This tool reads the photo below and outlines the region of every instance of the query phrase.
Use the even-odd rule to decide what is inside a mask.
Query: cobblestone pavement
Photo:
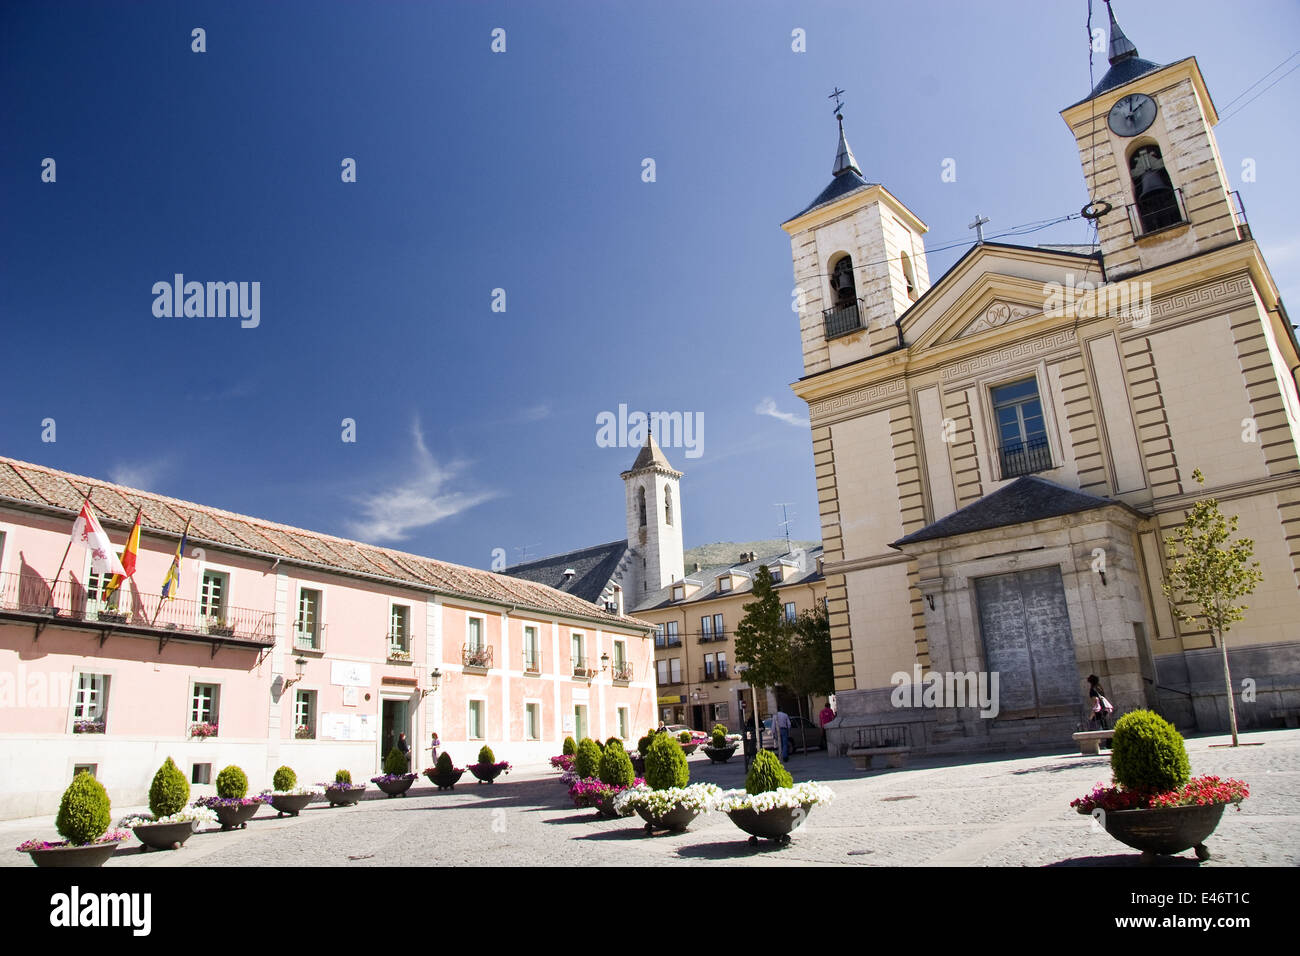
[[[1061,754],[914,759],[907,769],[855,772],[846,759],[817,754],[792,756],[789,767],[795,778],[828,781],[838,796],[830,805],[816,808],[788,846],[752,845],[724,814],[704,815],[684,834],[646,836],[638,819],[597,820],[592,810],[575,810],[553,771],[520,769],[489,786],[463,782],[450,792],[437,793],[422,780],[403,798],[390,800],[376,790],[357,807],[332,809],[316,803],[298,818],[278,818],[267,808],[241,832],[197,832],[179,852],[143,852],[133,839],[108,863],[109,867],[302,865],[306,866],[497,865],[660,865],[1059,866],[1136,865],[1139,856],[1069,808],[1069,801],[1109,778],[1108,758]],[[1263,745],[1221,749],[1224,737],[1191,738],[1187,742],[1193,773],[1236,777],[1248,781],[1252,794],[1239,813],[1229,808],[1208,845],[1215,856],[1203,866],[1300,865],[1300,730],[1247,733],[1242,740]],[[712,781],[725,788],[744,786],[741,759],[717,767],[695,755],[690,761],[693,782]],[[53,838],[53,818],[0,822],[0,835],[13,846],[30,837]],[[31,865],[26,854],[0,853],[4,865]],[[1169,866],[1197,866],[1190,852],[1160,862]]]

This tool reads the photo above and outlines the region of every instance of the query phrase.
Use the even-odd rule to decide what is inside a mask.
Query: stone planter
[[[1125,845],[1141,851],[1143,862],[1152,862],[1156,855],[1171,855],[1193,848],[1198,860],[1210,859],[1210,853],[1203,843],[1215,829],[1220,821],[1227,804],[1214,804],[1105,812],[1103,820],[1106,831]]]
[[[727,811],[729,817],[734,824],[743,831],[750,834],[749,842],[756,843],[761,838],[784,844],[790,842],[790,833],[805,821],[814,804],[804,804],[796,808],[777,807],[761,812],[750,809],[735,809]]]
[[[707,755],[711,762],[720,764],[728,761],[735,753],[738,748],[738,744],[731,744],[718,748],[709,745],[703,746],[703,752]]]
[[[464,768],[454,768],[451,772],[444,774],[436,770],[430,771],[426,771],[425,776],[440,790],[451,790],[460,779],[464,772]]]
[[[277,816],[289,815],[295,817],[314,799],[314,794],[287,794],[271,796],[270,805],[278,811]]]
[[[179,849],[198,828],[198,821],[185,821],[176,823],[156,823],[139,825],[132,828],[133,832],[145,849],[165,850],[172,849]]]
[[[415,779],[414,775],[401,779],[386,781],[380,780],[376,782],[378,787],[391,798],[404,795],[406,791],[410,789]]]
[[[698,816],[698,811],[684,807],[679,803],[662,815],[657,816],[641,806],[636,807],[637,812],[646,823],[645,829],[648,834],[658,830],[666,830],[676,833],[684,832],[692,821]]]
[[[27,851],[34,864],[39,867],[101,867],[115,853],[119,846],[119,842],[89,844],[85,846],[69,846]]]
[[[213,807],[223,831],[246,828],[248,822],[260,809],[262,803],[253,803],[245,805],[221,806]]]
[[[355,806],[359,801],[366,788],[366,784],[354,784],[348,787],[332,787],[326,789],[326,796],[331,807],[344,806]]]
[[[479,783],[486,783],[491,784],[504,770],[492,764],[471,764],[468,768]]]
[[[692,755],[698,748],[700,744],[693,742],[686,744],[682,744],[681,746],[683,753],[687,756]]]

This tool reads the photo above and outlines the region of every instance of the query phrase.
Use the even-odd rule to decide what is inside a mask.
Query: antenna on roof
[[[514,550],[521,555],[519,563],[523,564],[529,562],[529,553],[531,548],[537,547],[540,543],[533,543],[535,544],[520,546],[516,546]]]
[[[774,503],[774,506],[781,507],[783,512],[783,519],[778,525],[783,528],[786,545],[786,553],[789,554],[791,550],[790,545],[790,535],[789,531],[790,519],[788,515],[788,503]]]

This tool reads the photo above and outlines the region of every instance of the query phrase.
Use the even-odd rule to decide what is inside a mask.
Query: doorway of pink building
[[[382,704],[379,762],[381,773],[384,759],[393,748],[398,746],[399,736],[404,733],[408,750],[408,771],[409,769],[409,750],[413,735],[413,729],[411,725],[411,708],[409,700],[384,698]]]

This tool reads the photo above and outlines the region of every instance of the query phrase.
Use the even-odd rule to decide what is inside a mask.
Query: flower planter
[[[440,790],[448,790],[453,789],[455,785],[460,779],[464,772],[464,768],[456,768],[446,774],[435,771],[426,771],[425,776]]]
[[[1105,830],[1122,843],[1142,852],[1144,862],[1151,862],[1157,854],[1170,855],[1194,848],[1198,860],[1209,860],[1210,854],[1204,843],[1220,822],[1227,803],[1212,804],[1116,811],[1106,812],[1103,819]]]
[[[756,843],[761,838],[784,844],[790,842],[790,833],[804,822],[814,805],[809,803],[794,807],[776,807],[762,811],[745,808],[737,808],[726,811],[732,822],[739,828],[750,835],[750,843]]]
[[[415,777],[412,775],[403,779],[385,780],[375,780],[377,786],[390,797],[403,796],[408,789],[412,786]]]
[[[234,829],[246,828],[247,821],[253,817],[261,806],[260,802],[239,805],[225,806],[214,806],[213,808],[224,832]]]
[[[32,850],[27,851],[34,864],[39,867],[101,867],[114,854],[120,845],[120,841],[92,843],[84,846],[66,846]]]
[[[486,783],[490,784],[502,773],[504,769],[492,764],[487,765],[477,764],[472,764],[468,768],[479,783]]]
[[[281,795],[273,795],[270,799],[270,805],[278,812],[278,816],[288,815],[296,817],[314,798],[314,794],[285,794]]]
[[[684,755],[688,756],[694,753],[699,746],[699,743],[692,742],[692,743],[684,744],[680,745]]]
[[[710,746],[704,746],[703,751],[713,763],[725,763],[733,756],[738,748],[737,744],[732,744],[717,748]]]
[[[348,787],[327,787],[326,796],[331,807],[346,806],[353,806],[357,804],[366,788],[365,784],[355,784]]]
[[[193,820],[176,823],[160,823],[144,824],[132,827],[133,832],[144,848],[158,850],[179,849],[198,828],[198,822]]]
[[[647,833],[652,833],[656,830],[666,830],[676,833],[684,832],[699,814],[698,810],[685,807],[678,803],[671,809],[664,813],[657,815],[643,807],[637,806],[636,811],[646,823],[645,829]]]

